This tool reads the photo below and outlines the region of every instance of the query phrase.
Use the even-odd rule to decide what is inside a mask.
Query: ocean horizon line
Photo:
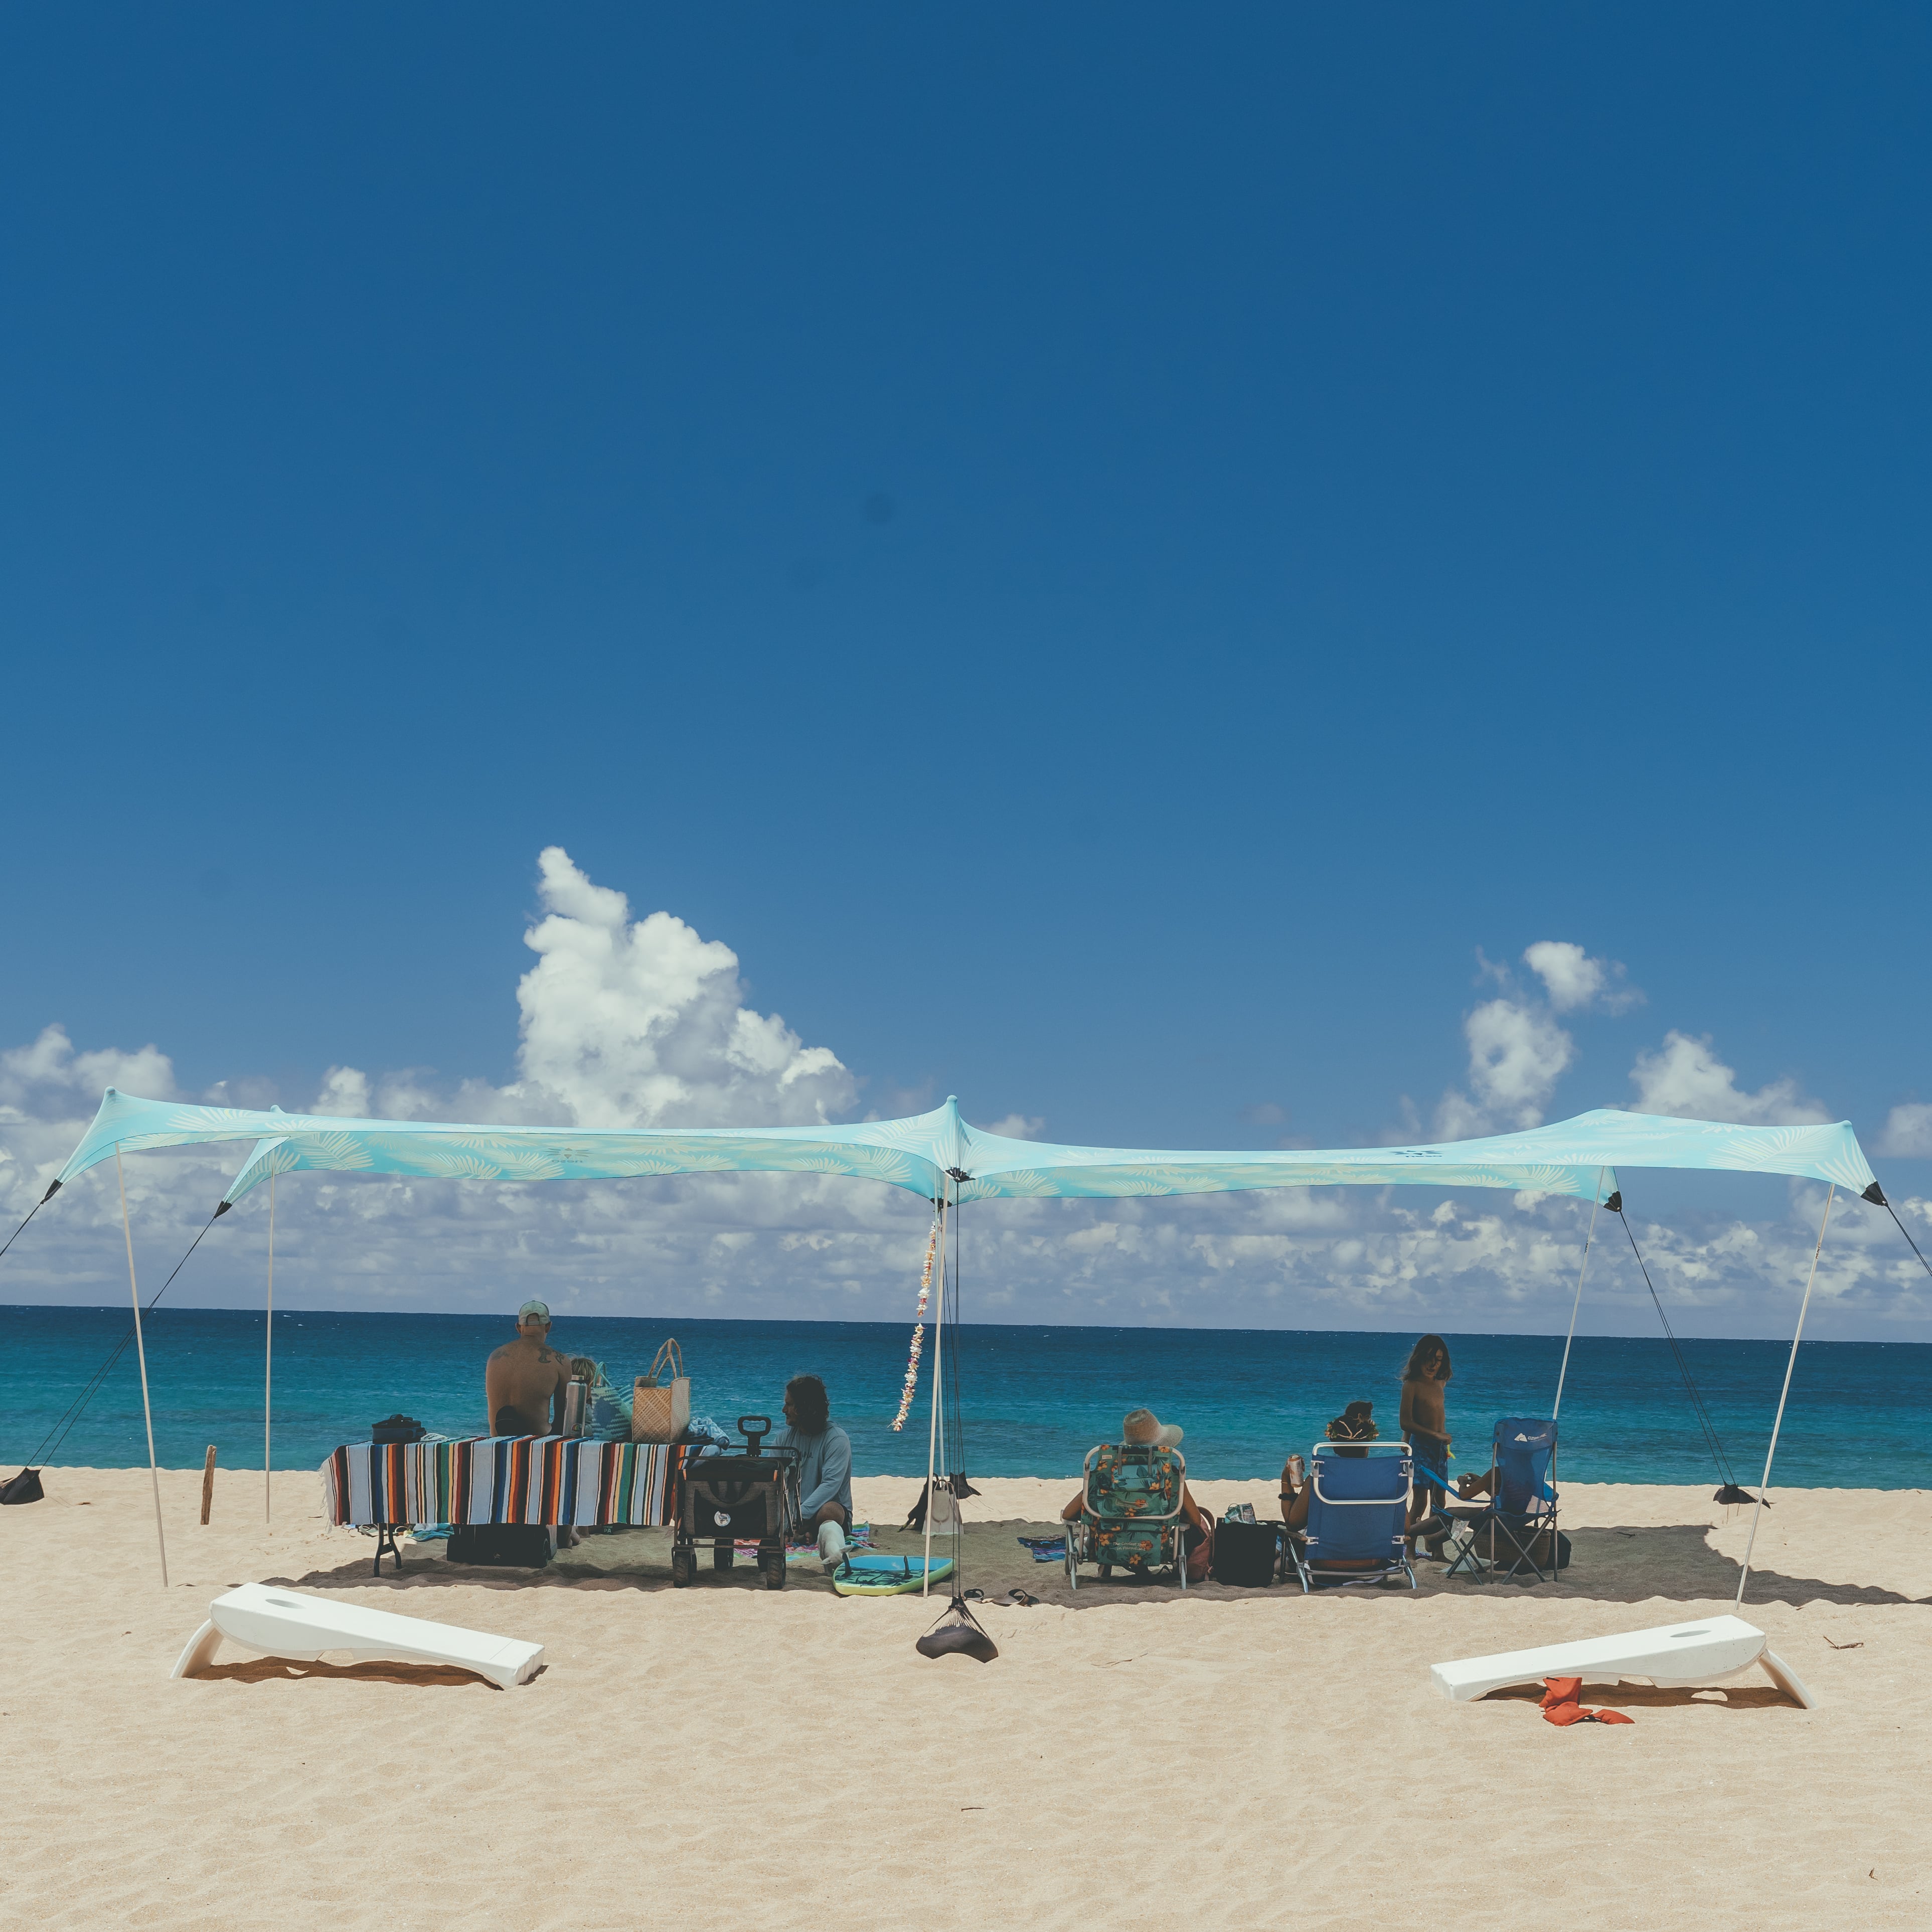
[[[1395,1434],[1412,1330],[1240,1330],[1099,1324],[976,1322],[947,1333],[946,1380],[960,1391],[966,1473],[992,1477],[1076,1470],[1095,1443],[1117,1439],[1124,1413],[1144,1406],[1181,1429],[1190,1473],[1198,1480],[1250,1479],[1309,1449],[1349,1402],[1370,1401],[1384,1439]],[[1664,1339],[1578,1333],[1565,1351],[1562,1334],[1449,1332],[1448,1412],[1458,1470],[1486,1467],[1490,1435],[1502,1417],[1561,1414],[1560,1472],[1577,1482],[1756,1484],[1791,1354],[1787,1340],[1680,1336],[1678,1346],[1713,1429],[1706,1437],[1676,1352]],[[928,1338],[911,1419],[894,1430],[912,1324],[881,1321],[572,1316],[565,1312],[552,1333],[559,1350],[596,1360],[620,1388],[645,1372],[664,1335],[677,1335],[690,1370],[693,1410],[734,1432],[740,1415],[777,1414],[790,1377],[809,1371],[824,1378],[860,1475],[924,1473],[933,1350]],[[341,1443],[368,1440],[374,1420],[400,1412],[446,1438],[485,1433],[483,1364],[512,1329],[505,1316],[278,1308],[274,1334],[272,1422],[274,1466],[314,1468]],[[69,1427],[62,1421],[131,1327],[126,1307],[14,1304],[19,1337],[0,1357],[0,1461],[107,1468],[139,1467],[148,1460],[136,1351],[128,1346]],[[1802,1351],[1779,1442],[1773,1486],[1932,1488],[1932,1445],[1874,1439],[1864,1419],[1908,1410],[1922,1397],[1924,1344],[1821,1340]],[[160,1309],[143,1327],[157,1452],[170,1468],[198,1467],[209,1443],[254,1460],[262,1443],[266,1323],[262,1310]]]

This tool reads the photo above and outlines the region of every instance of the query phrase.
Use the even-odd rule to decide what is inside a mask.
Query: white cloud
[[[518,1082],[505,1092],[508,1101],[546,1100],[561,1109],[572,1125],[805,1125],[848,1112],[856,1098],[856,1082],[829,1048],[806,1046],[778,1015],[761,1016],[745,1004],[736,956],[722,942],[704,940],[680,918],[662,910],[632,923],[624,894],[594,885],[560,847],[548,848],[540,855],[540,893],[548,914],[525,935],[539,961],[518,985],[522,1039]]]
[[[112,1048],[76,1054],[64,1028],[57,1023],[46,1025],[30,1045],[0,1054],[0,1106],[24,1110],[43,1110],[51,1100],[85,1103],[85,1118],[92,1118],[103,1090],[110,1086],[148,1098],[178,1098],[172,1061],[152,1043],[133,1052]]]
[[[1882,1156],[1898,1157],[1932,1157],[1932,1106],[1924,1103],[1904,1103],[1892,1107],[1874,1144]]]
[[[385,1075],[377,1084],[354,1066],[330,1067],[313,1110],[322,1114],[598,1126],[807,1125],[849,1112],[856,1098],[856,1082],[829,1048],[806,1046],[778,1015],[763,1016],[745,1004],[736,955],[663,910],[632,922],[626,895],[592,883],[561,848],[550,847],[539,858],[539,892],[546,914],[524,934],[539,960],[518,986],[520,1018],[518,1080],[501,1089],[471,1080],[446,1096],[418,1068]]]
[[[1638,1093],[1635,1112],[1748,1124],[1793,1124],[1826,1121],[1832,1118],[1817,1102],[1801,1094],[1795,1082],[1787,1078],[1772,1082],[1753,1093],[1738,1088],[1735,1070],[1717,1058],[1710,1036],[1694,1037],[1672,1029],[1658,1051],[1640,1053],[1630,1075]]]
[[[364,1073],[352,1067],[332,1066],[326,1072],[320,1089],[309,1111],[316,1114],[352,1118],[367,1118],[371,1117],[371,1100],[369,1081]]]
[[[1552,1009],[1557,1012],[1592,1008],[1614,1015],[1642,1001],[1644,996],[1640,990],[1623,985],[1626,969],[1620,963],[1588,956],[1582,947],[1569,941],[1540,940],[1526,948],[1522,959],[1544,982]]]
[[[1046,1124],[1044,1118],[1011,1113],[990,1125],[986,1131],[1010,1138],[1031,1140],[1040,1138]]]
[[[1490,1131],[1498,1121],[1522,1129],[1538,1125],[1558,1078],[1575,1057],[1574,1042],[1544,1010],[1509,998],[1498,998],[1479,1005],[1465,1020],[1465,1033],[1469,1048],[1469,1082],[1474,1098],[1454,1090],[1446,1094],[1438,1111],[1437,1132],[1444,1139],[1464,1138]]]

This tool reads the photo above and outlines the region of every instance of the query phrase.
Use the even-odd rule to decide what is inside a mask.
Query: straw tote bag
[[[634,1386],[631,1432],[632,1441],[666,1443],[678,1442],[686,1432],[690,1421],[690,1383],[684,1370],[680,1348],[674,1339],[668,1339],[661,1346],[648,1373],[637,1378]]]

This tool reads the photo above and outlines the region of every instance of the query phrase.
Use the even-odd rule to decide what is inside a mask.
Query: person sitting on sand
[[[1183,1534],[1189,1580],[1204,1580],[1210,1567],[1214,1519],[1196,1502],[1184,1479],[1181,1502],[1186,1526]],[[1177,1448],[1184,1433],[1179,1426],[1162,1426],[1151,1411],[1142,1407],[1130,1412],[1124,1418],[1121,1440],[1124,1445]],[[1062,1520],[1071,1522],[1079,1519],[1085,1506],[1084,1484],[1062,1509]]]
[[[1408,1540],[1412,1555],[1418,1534],[1427,1539],[1427,1554],[1432,1560],[1442,1561],[1448,1520],[1440,1514],[1450,1486],[1447,1466],[1452,1439],[1447,1432],[1444,1388],[1452,1373],[1449,1353],[1441,1336],[1427,1334],[1416,1342],[1404,1370],[1400,1420],[1403,1436],[1411,1445],[1417,1478],[1412,1500]]]
[[[1281,1496],[1286,1534],[1298,1542],[1305,1537],[1312,1487],[1303,1456],[1295,1454],[1288,1456],[1282,1470]],[[1366,1400],[1349,1402],[1342,1415],[1328,1423],[1324,1432],[1329,1441],[1341,1444],[1379,1440],[1379,1430],[1372,1418],[1372,1405]],[[1327,1558],[1333,1568],[1373,1568],[1377,1563],[1375,1558]],[[1365,1452],[1343,1447],[1336,1451],[1340,1455],[1361,1455]],[[1448,1534],[1448,1524],[1442,1522],[1440,1534]],[[1424,1535],[1430,1534],[1432,1524],[1420,1531]]]
[[[562,1432],[566,1394],[572,1375],[572,1360],[549,1346],[550,1312],[543,1300],[524,1301],[518,1312],[517,1339],[498,1348],[488,1358],[485,1374],[488,1433],[497,1436],[538,1436]]]
[[[814,1532],[821,1564],[828,1574],[837,1570],[846,1557],[845,1530],[852,1522],[851,1447],[848,1433],[830,1420],[828,1394],[820,1377],[806,1373],[793,1378],[787,1384],[782,1408],[786,1426],[772,1432],[771,1445],[791,1448],[800,1453],[799,1483],[802,1515],[807,1526]]]

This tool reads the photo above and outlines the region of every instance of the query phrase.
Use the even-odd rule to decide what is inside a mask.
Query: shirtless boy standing
[[[572,1359],[550,1348],[548,1339],[551,1317],[545,1303],[532,1299],[523,1304],[518,1315],[518,1339],[500,1347],[489,1357],[486,1367],[487,1432],[498,1436],[541,1436],[562,1431],[565,1395],[572,1376]]]

